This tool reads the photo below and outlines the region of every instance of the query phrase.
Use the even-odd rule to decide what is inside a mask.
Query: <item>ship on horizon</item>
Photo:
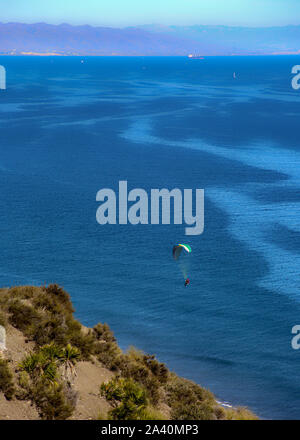
[[[188,58],[193,59],[204,59],[204,56],[199,55],[195,54],[190,54],[189,53]]]

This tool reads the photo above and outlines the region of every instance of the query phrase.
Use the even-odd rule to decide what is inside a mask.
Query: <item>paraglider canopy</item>
[[[183,250],[188,253],[192,253],[190,252],[192,251],[190,246],[186,244],[178,244],[173,247],[173,258],[177,261],[180,255]]]
[[[174,259],[177,263],[184,277],[185,281],[185,286],[189,285],[190,281],[188,278],[188,270],[189,264],[188,260],[189,260],[188,254],[190,254],[192,250],[191,251],[191,247],[187,244],[178,244],[174,246],[173,247],[173,257]]]

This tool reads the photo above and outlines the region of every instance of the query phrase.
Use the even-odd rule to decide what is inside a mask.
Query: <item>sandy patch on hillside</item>
[[[99,415],[99,413],[106,414],[110,407],[104,398],[99,397],[99,390],[101,383],[108,381],[113,377],[113,373],[102,366],[99,362],[95,360],[94,363],[88,362],[79,362],[76,366],[77,375],[73,381],[75,390],[79,392],[77,404],[72,419],[96,419]]]

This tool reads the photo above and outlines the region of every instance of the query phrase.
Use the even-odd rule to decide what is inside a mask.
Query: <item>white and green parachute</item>
[[[191,247],[187,244],[178,244],[173,246],[173,259],[177,261],[181,271],[185,279],[187,278],[188,264],[189,260],[187,257],[192,251]]]

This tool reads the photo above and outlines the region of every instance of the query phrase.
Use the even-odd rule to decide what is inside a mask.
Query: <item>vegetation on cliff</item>
[[[153,356],[131,348],[125,353],[120,349],[114,336],[108,325],[99,323],[92,329],[84,328],[74,317],[74,310],[68,293],[57,284],[40,287],[26,286],[0,290],[0,321],[4,327],[12,326],[22,332],[31,349],[23,353],[22,359],[12,371],[5,353],[0,361],[0,390],[7,400],[29,401],[36,409],[40,418],[50,420],[68,419],[73,415],[80,397],[73,385],[78,363],[101,363],[111,375],[110,379],[101,383],[96,395],[107,402],[107,412],[98,412],[98,417],[103,419],[126,420],[134,419],[147,420],[173,419],[182,420],[257,419],[254,414],[244,408],[230,409],[222,407],[216,400],[212,393],[191,381],[179,377],[169,371],[167,367]]]

